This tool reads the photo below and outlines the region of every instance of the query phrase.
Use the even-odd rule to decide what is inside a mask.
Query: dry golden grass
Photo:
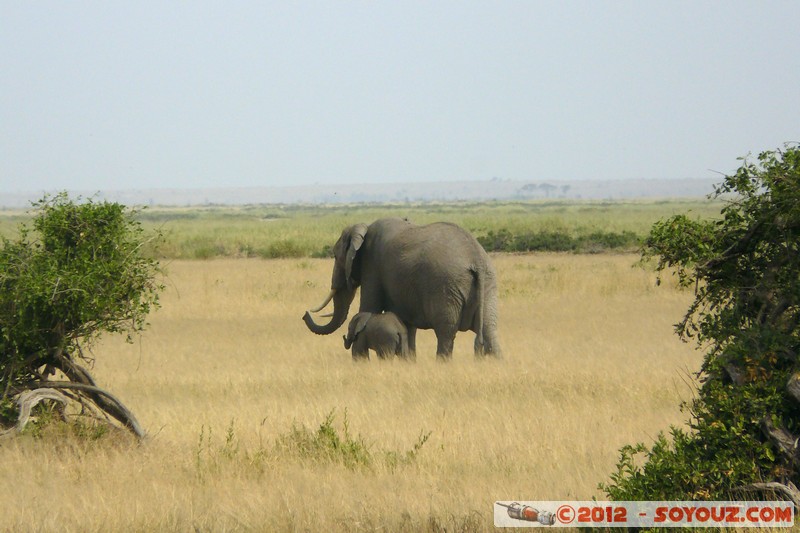
[[[692,395],[691,373],[700,366],[701,354],[678,340],[671,328],[687,308],[692,296],[666,284],[656,289],[654,274],[633,267],[635,255],[536,255],[494,257],[500,284],[500,332],[505,359],[481,361],[472,356],[473,334],[459,334],[452,363],[436,363],[433,331],[419,331],[417,363],[395,361],[354,364],[342,345],[341,334],[319,338],[306,330],[300,315],[326,295],[332,260],[227,260],[171,263],[162,309],[152,315],[150,330],[131,346],[114,337],[95,347],[97,380],[129,405],[151,436],[139,446],[120,436],[92,441],[70,437],[20,438],[0,446],[0,477],[5,497],[0,500],[0,529],[7,531],[348,531],[491,530],[494,500],[602,499],[597,483],[607,481],[623,444],[650,440],[660,431],[685,420],[678,404]],[[371,466],[350,468],[340,463],[304,459],[273,445],[295,426],[316,430],[332,410],[340,432],[346,415],[351,435],[361,436],[377,459]],[[407,452],[425,433],[431,435],[414,460],[394,466],[381,458],[388,452]]]

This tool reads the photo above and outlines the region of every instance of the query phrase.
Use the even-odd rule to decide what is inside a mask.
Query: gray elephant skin
[[[437,338],[437,358],[448,359],[452,356],[454,340],[457,332],[470,330],[476,333],[474,349],[476,355],[501,355],[497,334],[497,290],[496,275],[488,254],[471,234],[454,224],[442,222],[419,226],[402,219],[380,219],[369,225],[358,224],[345,228],[333,249],[335,256],[330,293],[322,304],[306,312],[303,319],[310,330],[318,335],[328,335],[337,330],[346,319],[357,288],[361,289],[359,312],[380,313],[386,311],[393,312],[407,326],[409,351],[415,352],[416,329],[433,329]],[[323,310],[332,300],[334,305],[332,317],[327,324],[316,324],[311,314]]]
[[[409,355],[407,328],[394,313],[388,312],[377,314],[366,312],[359,312],[350,321],[347,335],[343,336],[345,349],[352,349],[352,356],[354,360],[369,359],[369,350],[375,351],[378,357],[382,359],[390,358],[396,355],[407,359]]]

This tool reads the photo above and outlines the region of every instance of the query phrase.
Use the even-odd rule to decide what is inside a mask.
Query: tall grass
[[[132,409],[151,436],[140,446],[115,433],[97,438],[26,436],[0,446],[0,531],[490,531],[495,500],[587,499],[603,496],[597,487],[613,471],[621,445],[648,440],[670,424],[684,421],[677,405],[694,394],[691,372],[698,368],[702,357],[672,334],[672,325],[682,314],[692,297],[665,282],[657,289],[653,273],[633,267],[635,255],[494,255],[500,285],[500,333],[504,351],[503,360],[476,360],[472,354],[472,334],[459,333],[451,363],[436,363],[434,333],[419,331],[417,363],[374,360],[354,365],[338,334],[320,338],[307,331],[300,318],[306,308],[323,298],[330,280],[331,259],[221,259],[209,261],[171,261],[163,307],[153,315],[151,328],[132,346],[112,337],[95,346],[95,377]],[[337,226],[350,221],[349,215],[336,220]]]

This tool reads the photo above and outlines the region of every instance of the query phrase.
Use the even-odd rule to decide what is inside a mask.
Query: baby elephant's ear
[[[361,333],[365,328],[367,324],[372,317],[372,313],[363,312],[365,313],[359,313],[355,318],[355,325],[353,333],[354,337]]]

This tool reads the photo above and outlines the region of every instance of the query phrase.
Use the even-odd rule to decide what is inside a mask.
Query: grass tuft
[[[331,411],[320,425],[313,431],[303,426],[293,425],[288,433],[279,437],[276,442],[276,452],[305,461],[333,463],[341,464],[350,469],[373,466],[374,457],[369,444],[360,436],[354,436],[350,434],[346,410],[343,419],[343,426],[341,430],[337,430],[333,423],[335,418],[334,411]]]

